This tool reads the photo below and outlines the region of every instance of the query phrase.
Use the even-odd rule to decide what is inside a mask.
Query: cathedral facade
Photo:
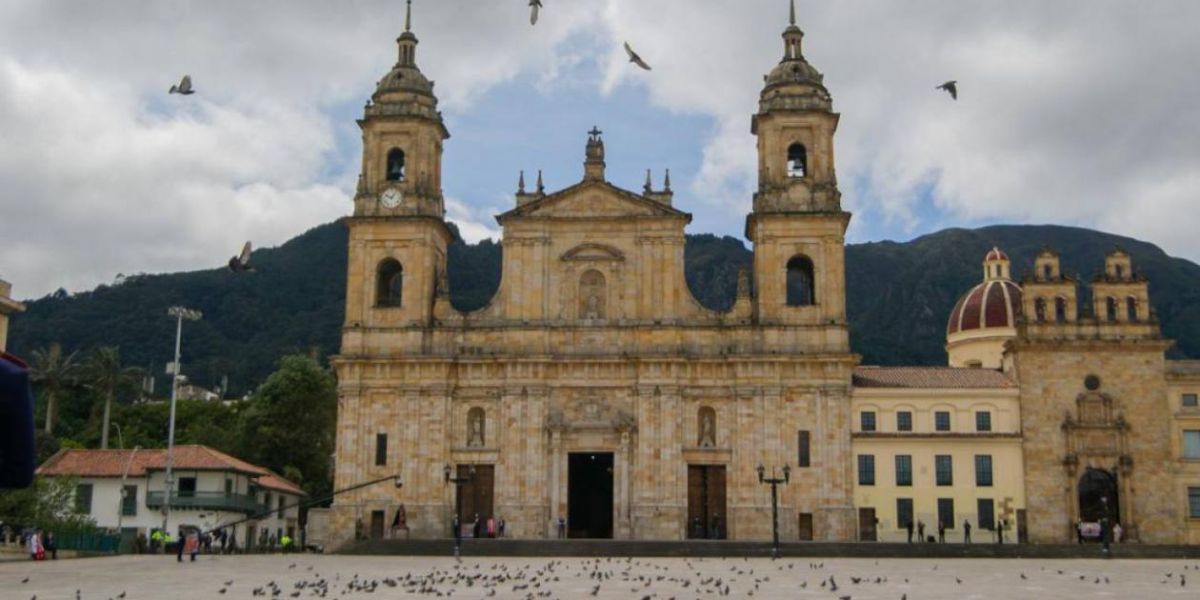
[[[1073,283],[1039,264],[1024,288],[1010,280],[1007,256],[988,254],[986,289],[963,298],[949,329],[950,368],[863,368],[850,349],[845,300],[844,235],[851,216],[842,209],[834,166],[834,136],[839,119],[821,74],[803,57],[803,33],[793,22],[783,33],[784,57],[768,74],[750,127],[758,140],[758,185],[744,231],[754,250],[752,271],[740,273],[735,305],[726,312],[709,311],[692,296],[684,277],[684,230],[692,217],[675,205],[669,182],[631,192],[606,179],[603,132],[588,132],[580,182],[556,192],[522,182],[510,210],[496,217],[503,228],[502,280],[494,298],[478,312],[462,313],[451,306],[446,270],[449,230],[441,192],[443,144],[450,138],[430,82],[416,65],[417,38],[408,26],[398,40],[399,61],[379,83],[362,116],[363,163],[349,228],[347,296],[341,352],[334,360],[339,382],[335,489],[399,474],[403,486],[372,485],[336,497],[331,511],[333,543],[372,537],[448,538],[453,520],[503,519],[506,537],[770,540],[775,499],[781,540],[888,540],[920,517],[930,524],[968,520],[1013,528],[1029,541],[1065,541],[1081,519],[1125,518],[1138,540],[1179,542],[1192,489],[1200,506],[1200,469],[1193,489],[1180,477],[1183,430],[1167,396],[1200,381],[1187,367],[1169,367],[1143,282],[1128,263],[1094,284],[1100,297],[1121,297],[1114,320],[1077,317]],[[1113,506],[1080,505],[1079,490],[1102,477]],[[773,500],[769,477],[786,479]]]

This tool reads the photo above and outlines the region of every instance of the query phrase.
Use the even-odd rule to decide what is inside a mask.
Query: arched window
[[[1066,322],[1067,302],[1065,298],[1061,297],[1056,297],[1055,302],[1055,322],[1060,323]]]
[[[1035,313],[1037,322],[1046,322],[1046,300],[1042,296],[1035,299]]]
[[[1126,299],[1127,321],[1134,322],[1138,321],[1138,312],[1137,299],[1134,297],[1129,297]]]
[[[406,158],[404,151],[398,148],[395,148],[388,152],[386,170],[386,179],[389,181],[405,181]]]
[[[704,406],[699,409],[697,427],[698,434],[697,445],[702,448],[711,448],[716,446],[716,414],[714,409],[708,406]]]
[[[467,447],[485,447],[485,433],[486,429],[485,412],[483,408],[479,407],[473,407],[468,411],[467,424]]]
[[[807,172],[807,152],[805,146],[796,142],[788,148],[787,163],[787,174],[789,178],[802,178],[806,176]]]
[[[787,264],[787,287],[786,304],[790,306],[808,306],[816,304],[814,267],[811,259],[802,255],[791,258]]]
[[[398,307],[402,305],[403,272],[402,265],[396,259],[388,258],[380,263],[377,270],[376,304],[382,307]]]
[[[1043,266],[1043,279],[1049,280],[1053,279],[1053,269],[1051,265],[1047,264]]]
[[[1106,310],[1107,320],[1111,322],[1117,320],[1118,310],[1118,303],[1116,298],[1112,297],[1108,297],[1106,300]]]
[[[579,317],[583,319],[604,319],[606,304],[606,284],[604,275],[599,270],[591,269],[581,275],[579,287]]]

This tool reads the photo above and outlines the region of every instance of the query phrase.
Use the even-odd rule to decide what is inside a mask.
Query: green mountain
[[[280,355],[297,352],[337,353],[343,311],[347,237],[343,224],[332,223],[315,228],[276,248],[257,250],[252,258],[260,271],[239,277],[221,269],[171,274],[130,276],[117,283],[74,295],[61,291],[28,303],[28,311],[12,321],[9,350],[24,355],[58,340],[68,349],[117,344],[128,363],[153,369],[164,382],[163,369],[173,353],[174,323],[165,312],[177,303],[204,311],[204,320],[184,325],[183,362],[194,383],[212,387],[227,375],[231,394],[243,394],[267,377]],[[853,347],[867,364],[944,365],[944,331],[946,320],[958,296],[981,280],[981,258],[995,244],[1014,258],[1014,276],[1021,279],[1042,247],[1051,246],[1062,254],[1064,272],[1078,275],[1085,281],[1101,270],[1105,253],[1118,245],[1132,254],[1137,270],[1150,278],[1152,303],[1167,336],[1178,340],[1173,356],[1200,357],[1200,265],[1169,256],[1150,243],[1085,229],[1053,226],[995,226],[972,230],[948,229],[904,243],[884,242],[848,245],[846,258],[849,313]],[[725,310],[733,303],[738,269],[750,266],[751,254],[739,239],[704,234],[688,236],[685,254],[687,283],[703,305]],[[449,275],[454,306],[470,311],[485,305],[500,284],[501,246],[490,241],[472,245],[457,242],[450,247]]]

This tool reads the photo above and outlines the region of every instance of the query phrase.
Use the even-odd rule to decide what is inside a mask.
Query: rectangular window
[[[272,496],[270,492],[265,492],[263,499],[263,505],[267,511],[270,511]]]
[[[1187,393],[1182,395],[1182,406],[1187,407],[1196,407],[1200,406],[1200,395],[1193,393]]]
[[[943,524],[948,529],[953,529],[955,524],[954,503],[953,498],[939,498],[937,501],[938,523]]]
[[[378,433],[376,437],[375,460],[375,465],[380,466],[386,465],[387,457],[387,433]]]
[[[875,464],[873,455],[858,455],[858,480],[860,485],[875,485]]]
[[[1184,442],[1184,447],[1183,454],[1184,458],[1195,459],[1200,459],[1200,430],[1183,430]]]
[[[195,496],[197,479],[194,477],[181,477],[179,480],[178,497],[185,498],[190,498]]]
[[[895,455],[896,483],[897,486],[912,486],[912,459],[911,455]]]
[[[229,496],[233,494],[233,479],[225,479],[224,488],[226,496]]]
[[[876,413],[872,411],[865,411],[860,414],[861,430],[865,432],[871,432],[876,431]]]
[[[908,524],[913,522],[913,500],[910,498],[897,498],[896,504],[897,516],[897,521],[898,528],[902,529],[906,528]]]
[[[93,484],[77,484],[75,492],[75,512],[83,514],[87,514],[91,513]]]
[[[282,517],[285,509],[286,499],[283,495],[278,497],[278,506],[279,516]]]
[[[811,458],[810,455],[810,431],[798,431],[798,467],[809,467]]]
[[[950,412],[946,411],[935,411],[935,430],[941,432],[946,432],[950,431]]]
[[[977,524],[978,528],[988,530],[995,530],[994,502],[992,499],[985,499],[981,498],[977,500]]]
[[[980,487],[991,487],[993,484],[993,468],[991,455],[975,455],[975,469],[976,485]]]
[[[1189,487],[1188,490],[1189,512],[1189,517],[1194,518],[1200,518],[1200,487]]]
[[[990,411],[978,411],[976,414],[976,430],[979,432],[990,432],[992,428],[991,414]]]
[[[912,421],[912,412],[908,411],[899,411],[897,414],[897,431],[905,432],[909,432],[913,430]]]
[[[949,486],[953,485],[952,457],[949,455],[935,455],[936,485],[941,486]]]
[[[122,516],[136,516],[137,512],[137,493],[138,487],[135,485],[126,485],[122,487],[121,510]]]

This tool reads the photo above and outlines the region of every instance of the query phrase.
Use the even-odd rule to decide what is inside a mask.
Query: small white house
[[[167,531],[173,533],[183,526],[195,526],[207,531],[227,526],[240,549],[259,547],[263,538],[277,541],[285,534],[299,542],[298,504],[306,495],[299,486],[268,470],[205,446],[184,445],[175,447],[173,453],[173,474],[176,484],[171,496]],[[117,450],[63,449],[47,460],[37,471],[40,477],[70,476],[78,478],[75,496],[76,510],[91,517],[100,528],[149,536],[152,530],[162,528],[166,475],[166,449],[134,449]]]

